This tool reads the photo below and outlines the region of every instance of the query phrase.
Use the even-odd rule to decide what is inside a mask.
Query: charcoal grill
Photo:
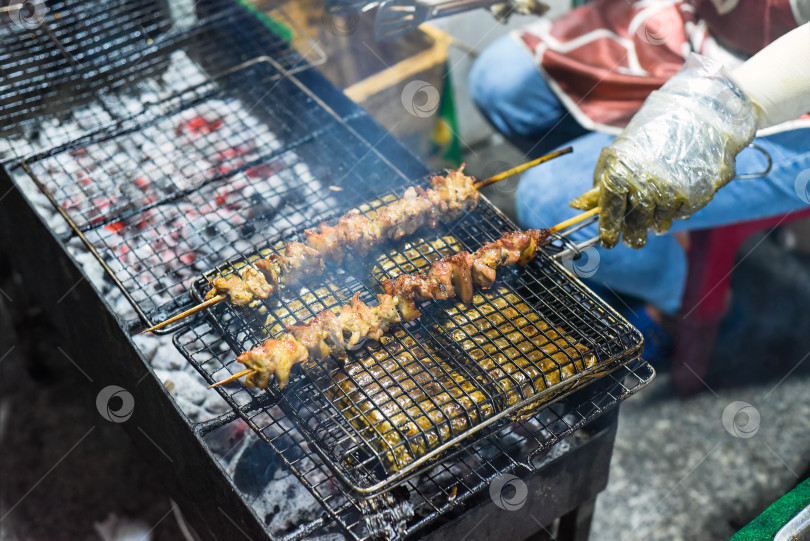
[[[1,96],[8,129],[0,140],[34,143],[2,147],[0,157],[16,182],[34,181],[68,225],[51,224],[59,238],[30,225],[65,260],[63,277],[38,268],[54,297],[40,299],[63,317],[77,348],[94,356],[131,360],[130,365],[97,367],[100,372],[143,382],[144,365],[122,333],[155,324],[199,300],[212,273],[225,273],[301,234],[302,229],[355,207],[367,212],[427,176],[424,168],[359,110],[305,67],[320,58],[316,45],[307,43],[298,50],[316,51],[315,59],[296,53],[279,22],[256,19],[247,6],[234,2],[198,2],[195,10],[178,11],[161,2],[131,1],[88,7],[77,2],[53,3],[42,27],[30,33],[28,46],[55,60],[53,65],[34,64],[25,54],[18,29],[0,26],[7,65],[21,66]],[[630,326],[545,254],[527,269],[509,273],[473,308],[433,304],[419,321],[399,328],[389,344],[364,346],[364,354],[385,353],[421,342],[427,358],[471,358],[475,334],[457,320],[468,317],[471,324],[504,315],[491,329],[500,338],[513,332],[498,327],[512,318],[504,310],[519,310],[565,332],[572,344],[582,344],[599,363],[555,386],[552,375],[566,364],[532,377],[508,396],[476,362],[458,368],[486,381],[486,400],[494,413],[462,434],[451,434],[442,445],[393,473],[323,392],[334,386],[328,366],[313,366],[298,374],[285,391],[250,392],[237,386],[218,389],[234,412],[191,426],[185,418],[164,420],[165,411],[176,409],[157,379],[151,377],[137,403],[145,404],[142,423],[161,432],[160,444],[183,465],[168,469],[187,485],[185,501],[213,532],[211,517],[241,516],[236,527],[261,534],[232,483],[225,491],[204,439],[239,417],[273,450],[322,506],[324,515],[284,535],[294,539],[336,527],[351,539],[416,535],[469,506],[499,475],[537,471],[550,447],[594,424],[604,412],[649,383],[653,369],[637,359],[642,342]],[[234,355],[282,329],[281,324],[308,317],[318,304],[288,291],[277,305],[266,305],[262,311],[236,311],[223,303],[180,328],[168,326],[176,346],[210,383],[237,369]],[[409,239],[407,245],[389,246],[373,261],[346,265],[323,283],[326,293],[310,292],[325,307],[360,291],[366,301],[384,276],[421,268],[446,251],[473,249],[514,226],[484,200],[478,210],[449,228]],[[72,321],[61,301],[69,294],[95,295],[66,253],[78,241],[90,251],[135,313],[117,324],[103,306],[91,310],[104,332],[87,322]],[[234,224],[234,213],[201,217],[186,211],[219,200],[246,218]],[[170,139],[195,129],[192,157],[177,155]],[[509,345],[493,342],[495,349],[480,347],[482,359],[511,354]],[[226,132],[209,113],[225,109],[231,122]],[[27,258],[19,245],[4,246],[20,262]],[[3,219],[9,227],[23,211],[14,207]],[[101,36],[111,47],[103,54],[91,44]],[[544,332],[517,335],[519,343],[530,343]],[[154,262],[168,258],[183,264],[157,269]],[[104,6],[110,8],[112,23],[99,22]],[[577,250],[563,238],[557,238],[558,249]],[[155,138],[145,161],[143,138]],[[215,495],[204,494],[206,481],[217,488]],[[586,353],[568,354],[571,365]],[[178,52],[192,61],[177,65]],[[166,163],[175,165],[167,179]],[[227,248],[207,249],[213,242]]]
[[[502,423],[476,439],[472,444],[449,454],[450,459],[429,466],[423,474],[415,476],[383,495],[370,498],[358,497],[351,489],[350,483],[335,482],[335,465],[327,452],[312,453],[313,444],[293,417],[285,413],[286,407],[307,391],[299,378],[298,388],[293,395],[286,389],[279,397],[267,392],[252,399],[245,390],[224,391],[237,414],[270,446],[322,506],[330,519],[341,526],[343,533],[352,539],[372,538],[376,535],[387,537],[406,537],[418,534],[484,493],[494,478],[509,474],[524,474],[541,470],[549,449],[582,428],[588,426],[620,402],[644,387],[654,376],[651,367],[645,363],[629,363],[619,367],[576,393],[573,400],[560,396],[540,412],[513,423]],[[213,321],[202,321],[177,333],[174,342],[198,369],[207,373],[233,364],[235,357],[227,339]],[[204,433],[215,430],[224,420],[218,419],[203,426]],[[330,408],[326,400],[318,398],[313,408]],[[312,392],[310,399],[319,396]]]
[[[466,439],[493,433],[518,414],[591,378],[601,376],[640,356],[641,335],[576,281],[543,253],[523,269],[502,270],[494,288],[475,296],[472,305],[429,303],[420,318],[389,334],[381,344],[369,344],[350,354],[349,365],[357,369],[361,361],[378,366],[390,362],[383,375],[388,383],[372,378],[380,388],[374,397],[352,383],[364,400],[378,403],[377,412],[393,407],[395,396],[409,395],[404,385],[440,364],[446,381],[449,370],[476,384],[479,399],[457,386],[453,399],[435,397],[415,405],[416,414],[401,408],[375,419],[357,410],[337,381],[354,381],[332,361],[309,362],[283,393],[275,389],[267,391],[305,434],[310,445],[354,494],[368,496],[388,489],[427,469],[440,452],[457,447]],[[515,227],[484,199],[476,209],[449,227],[441,226],[433,233],[388,248],[369,268],[361,263],[328,270],[312,287],[293,290],[267,301],[258,309],[239,309],[223,302],[210,312],[231,348],[229,357],[195,364],[210,383],[243,369],[233,356],[285,331],[286,325],[314,317],[318,311],[348,302],[358,292],[361,301],[373,303],[374,294],[382,291],[381,280],[428,267],[431,261],[462,250],[472,251]],[[200,302],[214,277],[235,274],[248,262],[277,252],[286,243],[282,239],[270,247],[260,248],[218,267],[194,283],[194,295]],[[405,424],[414,426],[449,403],[469,403],[465,419],[434,421],[410,435],[395,427]],[[219,392],[237,409],[256,395],[242,389]],[[368,212],[395,196],[385,195],[359,207]],[[414,448],[426,446],[429,440],[438,440],[427,453],[416,453]],[[459,422],[467,429],[456,432],[452,427]],[[391,447],[386,442],[392,438],[399,441]],[[546,363],[543,371],[531,368]],[[403,464],[399,457],[408,457],[410,462]],[[421,385],[416,390],[428,394]]]

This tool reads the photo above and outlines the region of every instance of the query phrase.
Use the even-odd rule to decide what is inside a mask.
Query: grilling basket
[[[252,399],[279,406],[329,468],[356,496],[369,497],[384,492],[465,449],[472,442],[492,435],[516,420],[530,417],[542,408],[590,382],[638,361],[642,347],[642,335],[543,250],[526,267],[504,268],[491,288],[477,291],[471,304],[449,301],[425,301],[418,319],[395,326],[378,341],[366,341],[343,362],[331,358],[304,361],[283,390],[273,383],[266,391],[250,391]],[[435,259],[464,250],[471,251],[517,228],[484,198],[475,209],[457,221],[384,246],[363,261],[350,259],[298,287],[287,288],[274,296],[240,308],[224,302],[206,309],[211,325],[219,331],[235,355],[253,348],[268,338],[279,338],[289,325],[313,318],[318,312],[348,303],[357,293],[363,302],[372,302],[384,279],[428,268]],[[249,263],[282,252],[286,242],[303,239],[294,234],[218,265],[193,283],[192,296],[201,303],[215,278],[236,275]],[[197,366],[210,383],[244,368],[239,362],[209,362]],[[385,192],[357,208],[370,217],[395,195]],[[234,400],[233,387],[218,389],[227,400]],[[245,412],[237,408],[248,422],[256,412]]]

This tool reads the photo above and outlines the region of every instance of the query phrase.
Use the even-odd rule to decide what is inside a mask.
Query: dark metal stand
[[[525,505],[514,511],[502,509],[494,503],[488,493],[484,493],[467,510],[453,516],[440,527],[423,539],[432,541],[447,540],[472,541],[485,541],[495,539],[523,539],[535,541],[553,540],[562,541],[587,541],[596,497],[607,486],[609,466],[616,434],[619,408],[615,408],[583,430],[591,432],[589,439],[532,474],[520,478],[529,489]]]

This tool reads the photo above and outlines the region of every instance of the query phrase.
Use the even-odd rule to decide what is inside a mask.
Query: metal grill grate
[[[300,480],[337,524],[353,539],[390,538],[417,534],[441,516],[462,506],[474,496],[487,488],[492,479],[505,473],[524,474],[542,466],[549,457],[549,449],[643,387],[653,378],[654,372],[646,363],[637,361],[628,364],[566,397],[560,397],[531,416],[502,427],[463,450],[456,450],[452,461],[442,462],[385,495],[366,500],[355,497],[334,475],[323,459],[312,452],[306,437],[284,413],[286,398],[262,393],[256,396],[240,386],[219,387],[219,392],[259,436],[278,453],[284,463]],[[180,332],[174,338],[175,343],[192,364],[210,381],[220,378],[239,367],[228,341],[211,323],[203,321]],[[325,399],[314,394],[315,407],[329,407]],[[382,520],[376,521],[372,508]]]
[[[346,366],[338,367],[333,361],[309,362],[284,391],[270,390],[332,471],[356,494],[376,494],[429,467],[429,460],[476,434],[489,434],[524,409],[592,377],[602,375],[639,356],[642,340],[639,333],[543,253],[523,269],[502,269],[496,286],[475,296],[472,304],[427,303],[420,319],[402,326],[378,343],[367,343],[351,356]],[[328,270],[314,286],[291,290],[246,310],[222,302],[210,311],[235,354],[283,333],[286,326],[348,301],[357,292],[363,302],[372,303],[383,279],[426,267],[438,257],[464,249],[471,251],[515,227],[484,200],[474,211],[452,225],[398,246],[391,246],[376,260],[371,273],[361,261]],[[281,249],[282,242],[256,250],[253,254],[227,262],[194,283],[194,296],[201,300],[214,276],[232,274],[247,262]],[[366,213],[394,196],[389,195],[359,208]],[[206,371],[204,375],[213,382],[214,372]],[[242,365],[228,366],[235,373]]]
[[[271,239],[370,198],[374,185],[404,185],[407,179],[351,131],[346,121],[323,107],[314,107],[310,92],[268,62],[260,60],[159,104],[146,114],[137,116],[116,132],[103,131],[25,163],[29,174],[98,255],[146,324],[152,325],[191,303],[186,291],[192,279],[224,258],[247,252],[264,239]]]
[[[31,29],[15,22],[6,13],[0,16],[0,163],[30,155],[67,143],[85,134],[143,112],[155,103],[203,82],[208,74],[222,73],[259,55],[271,56],[288,69],[295,71],[324,61],[323,52],[313,41],[305,39],[285,14],[279,1],[269,17],[255,18],[248,2],[204,0],[104,0],[96,2],[65,0],[47,3],[41,22],[34,21]]]
[[[478,297],[472,307],[430,305],[420,321],[400,327],[385,344],[366,344],[355,360],[376,355],[393,363],[387,376],[396,382],[404,360],[411,373],[426,375],[420,389],[427,403],[416,408],[432,423],[414,435],[400,432],[394,445],[384,446],[390,431],[351,411],[351,392],[339,386],[333,365],[307,365],[307,376],[299,371],[288,389],[255,394],[241,388],[218,389],[264,441],[271,444],[335,520],[355,538],[384,534],[371,511],[375,506],[412,533],[482,489],[496,474],[531,465],[532,458],[650,381],[653,372],[646,365],[622,366],[639,353],[640,336],[544,255],[527,269],[504,273],[496,288]],[[230,257],[223,273],[279,246],[277,239],[297,237],[302,228],[355,207],[370,213],[412,181],[375,150],[382,140],[368,142],[349,127],[354,118],[341,118],[271,58],[238,66],[215,81],[207,77],[112,122],[89,123],[81,138],[36,154],[25,162],[26,169],[100,261],[145,322],[151,324],[181,309],[189,301],[184,292],[193,276]],[[357,290],[368,303],[383,276],[421,268],[446,251],[474,248],[514,227],[485,202],[456,225],[382,254],[370,274],[368,263],[349,263],[312,290],[286,291],[278,305],[265,305],[262,310],[235,311],[223,304],[214,309],[216,328],[198,324],[175,337],[175,343],[210,383],[237,369],[235,354],[282,330],[281,326],[348,299]],[[546,408],[526,423],[525,436],[515,444],[507,424],[528,401],[560,399],[562,391],[595,375],[607,390],[592,389],[560,411]],[[355,496],[376,492],[400,482],[410,491],[408,506],[399,505],[403,495],[397,490],[366,500]],[[430,412],[444,411],[449,396],[461,413],[435,422]],[[534,355],[551,359],[552,365],[538,369],[519,361]],[[435,392],[426,388],[436,376],[453,389]],[[441,459],[459,458],[454,464],[424,465],[441,452]],[[281,445],[275,434],[293,434],[294,445]],[[219,125],[215,111],[229,116]],[[203,283],[196,283],[196,295],[203,294]],[[565,372],[571,378],[555,386]],[[420,424],[409,410],[409,423]],[[383,400],[390,388],[381,384]],[[477,433],[461,446],[451,446]],[[556,351],[542,352],[544,343]],[[474,330],[485,321],[491,327]],[[599,363],[588,369],[590,357]]]

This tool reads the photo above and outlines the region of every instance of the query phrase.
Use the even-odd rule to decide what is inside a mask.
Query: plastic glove
[[[736,155],[752,141],[757,127],[751,99],[730,77],[720,63],[693,53],[678,73],[659,90],[652,93],[622,133],[601,152],[594,175],[594,189],[571,202],[571,206],[584,210],[601,206],[599,226],[602,245],[608,248],[615,246],[622,233],[624,244],[640,249],[646,244],[648,228],[660,233],[668,231],[674,219],[686,219],[709,202],[719,188],[725,185],[734,176]]]

